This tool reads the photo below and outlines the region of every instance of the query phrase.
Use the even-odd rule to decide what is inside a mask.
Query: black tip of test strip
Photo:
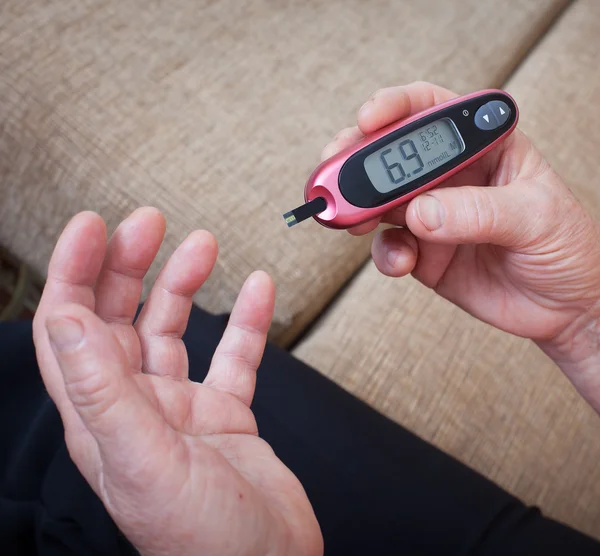
[[[284,214],[283,217],[288,227],[291,227],[301,222],[326,210],[327,204],[323,197],[318,197],[300,206],[295,209]]]

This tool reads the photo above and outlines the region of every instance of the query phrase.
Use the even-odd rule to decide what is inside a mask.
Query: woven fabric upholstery
[[[176,3],[160,0],[3,0],[0,5],[0,241],[43,274],[59,231],[74,213],[87,208],[100,212],[111,229],[134,208],[149,203],[165,211],[169,227],[165,245],[147,285],[172,248],[193,229],[201,226],[216,233],[222,253],[215,273],[195,300],[209,311],[229,311],[245,277],[257,267],[271,272],[278,286],[278,301],[272,335],[280,344],[290,341],[312,320],[368,256],[368,242],[308,224],[287,231],[280,215],[302,202],[304,181],[318,160],[320,150],[340,127],[353,124],[356,107],[377,87],[420,79],[435,81],[462,92],[501,84],[568,0],[506,0],[500,10],[495,0],[430,0],[425,7],[420,0],[353,0],[278,2],[267,0],[189,0]]]

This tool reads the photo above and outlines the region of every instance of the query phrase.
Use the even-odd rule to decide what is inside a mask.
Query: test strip
[[[327,206],[325,199],[321,197],[318,197],[288,212],[283,215],[284,220],[288,227],[291,227],[326,210]]]

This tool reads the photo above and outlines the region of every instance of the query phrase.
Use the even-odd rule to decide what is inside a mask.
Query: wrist
[[[565,329],[553,339],[537,342],[538,346],[554,361],[572,383],[577,390],[596,411],[600,414],[600,306],[594,308],[575,320]]]

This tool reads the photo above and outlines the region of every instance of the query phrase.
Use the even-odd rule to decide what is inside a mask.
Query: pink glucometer
[[[392,209],[407,202],[419,194],[438,185],[488,152],[513,131],[518,121],[518,108],[511,96],[501,90],[485,90],[457,98],[390,125],[366,137],[355,145],[342,151],[320,164],[309,177],[304,192],[305,204],[285,214],[284,219],[290,227],[310,217],[328,228],[346,229],[375,218]]]

